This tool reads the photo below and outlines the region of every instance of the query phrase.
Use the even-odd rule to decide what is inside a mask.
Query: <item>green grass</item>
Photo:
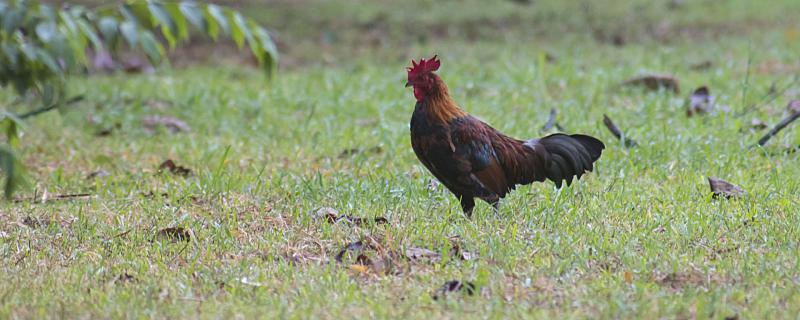
[[[89,199],[7,202],[0,206],[0,318],[229,318],[235,316],[270,318],[487,318],[549,317],[556,318],[790,318],[800,312],[798,241],[800,237],[800,154],[783,151],[800,143],[797,124],[780,133],[763,148],[750,147],[765,131],[749,128],[753,117],[775,124],[785,115],[784,105],[800,96],[792,77],[797,73],[800,44],[788,32],[800,27],[777,20],[774,25],[754,25],[752,33],[676,38],[666,43],[646,38],[618,48],[580,32],[543,40],[471,40],[452,37],[410,44],[399,42],[329,64],[312,63],[286,69],[270,84],[256,71],[233,66],[163,70],[153,75],[93,76],[70,83],[72,93],[86,92],[86,101],[26,123],[20,153],[28,169],[29,187],[16,194],[21,198],[87,192]],[[427,188],[432,177],[417,161],[409,144],[408,125],[414,102],[410,89],[403,88],[407,60],[436,53],[443,59],[440,74],[461,106],[505,133],[519,138],[539,136],[551,107],[559,108],[558,122],[569,132],[597,136],[608,145],[594,173],[560,192],[550,183],[521,187],[504,200],[498,214],[481,202],[471,220],[462,216],[457,200],[445,191]],[[672,74],[681,81],[680,95],[616,87],[624,79],[651,72]],[[719,105],[731,111],[686,119],[683,102],[691,89],[708,84]],[[363,273],[352,267],[354,255],[339,263],[333,258],[346,244],[361,239],[379,248],[366,252],[376,265]],[[744,187],[749,194],[738,200],[712,200],[706,179],[714,175]],[[386,217],[388,224],[330,224],[315,213],[326,206],[360,218]],[[778,3],[758,10],[736,3],[719,10],[731,13],[730,24],[781,13]],[[172,116],[187,122],[192,131],[176,134],[142,127],[143,116]],[[478,288],[473,296],[457,293],[435,301],[431,295],[448,280],[472,281]],[[602,126],[602,114],[607,114],[641,146],[626,150]],[[443,253],[442,261],[409,261],[404,251],[415,246]],[[167,158],[194,170],[189,178],[158,172],[158,165]],[[157,237],[158,230],[180,226],[189,232],[191,240],[174,242]],[[449,254],[454,236],[475,258],[466,261]],[[675,19],[703,20],[688,8]],[[693,70],[690,65],[708,60],[713,64],[709,70]],[[111,175],[99,180],[85,178],[100,168]],[[777,99],[765,100],[772,85],[780,90]],[[96,132],[113,127],[110,136],[96,136]],[[0,101],[11,101],[11,92],[3,90]],[[755,112],[739,115],[755,103]],[[545,53],[557,58],[546,63]]]

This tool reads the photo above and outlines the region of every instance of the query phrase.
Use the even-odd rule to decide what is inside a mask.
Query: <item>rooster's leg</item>
[[[475,205],[474,199],[472,197],[462,196],[460,200],[462,209],[463,210],[465,215],[469,218],[471,218],[471,216],[473,209]]]

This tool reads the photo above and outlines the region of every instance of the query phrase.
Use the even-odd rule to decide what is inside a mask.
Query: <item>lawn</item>
[[[603,1],[584,6],[539,0],[527,5],[502,0],[490,9],[476,10],[472,1],[412,1],[424,14],[416,15],[392,2],[345,1],[340,7],[308,0],[304,9],[288,1],[275,1],[272,15],[257,16],[278,33],[285,61],[275,79],[269,80],[247,64],[214,63],[161,69],[151,74],[97,74],[72,80],[69,91],[86,94],[86,101],[26,121],[19,154],[26,165],[28,185],[0,205],[0,318],[496,318],[795,318],[800,310],[800,152],[800,129],[795,122],[762,147],[752,146],[768,129],[752,126],[755,119],[772,126],[788,115],[787,103],[800,97],[800,25],[790,12],[800,12],[797,1],[670,1],[624,5],[619,1]],[[408,123],[415,102],[411,90],[403,86],[410,59],[437,55],[443,60],[439,73],[464,109],[513,137],[530,138],[558,131],[541,129],[555,107],[560,131],[594,135],[607,144],[594,172],[560,191],[550,182],[521,187],[501,202],[499,213],[481,202],[470,220],[462,214],[457,199],[436,183],[411,151]],[[619,86],[623,81],[643,74],[669,74],[679,81],[680,93]],[[688,94],[706,84],[716,100],[713,113],[688,118],[685,111]],[[740,186],[748,193],[735,199],[713,198],[706,179],[712,175]],[[604,127],[604,113],[639,145],[628,149]],[[178,119],[189,128],[152,124],[155,117]],[[167,159],[191,171],[187,173],[158,168]],[[460,281],[462,289],[440,290],[447,281]],[[2,105],[14,99],[11,90],[0,91]],[[295,19],[278,18],[280,12],[290,12]]]

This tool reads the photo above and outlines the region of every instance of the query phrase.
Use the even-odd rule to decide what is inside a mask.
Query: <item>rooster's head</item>
[[[440,66],[440,62],[435,54],[431,59],[422,59],[418,62],[412,60],[412,66],[407,68],[408,75],[406,87],[414,86],[414,94],[417,100],[422,100],[437,86],[438,78],[433,72],[438,70]]]

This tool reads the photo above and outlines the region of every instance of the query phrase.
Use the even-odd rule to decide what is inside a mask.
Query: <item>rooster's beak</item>
[[[413,85],[409,82],[406,82],[405,87],[408,88],[406,87],[410,87]]]

